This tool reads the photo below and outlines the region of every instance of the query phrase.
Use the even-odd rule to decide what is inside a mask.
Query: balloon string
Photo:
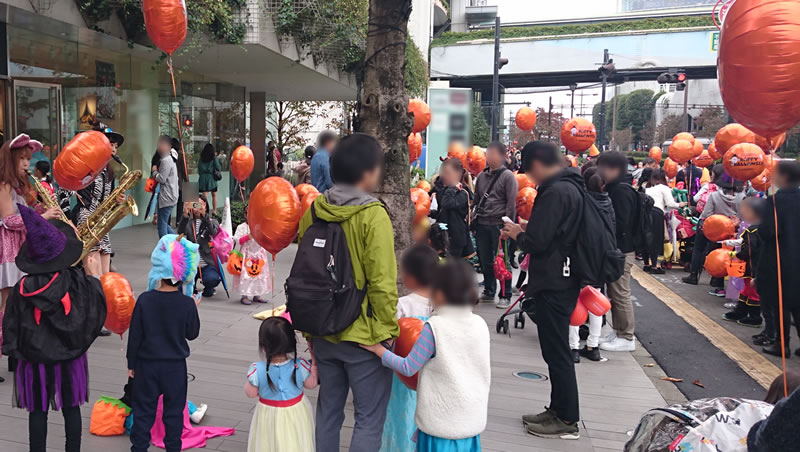
[[[183,140],[182,130],[180,118],[180,103],[176,112],[176,118],[177,126],[179,134],[179,141],[181,148],[181,153],[183,160],[183,170],[186,182],[188,179],[188,166],[186,162]],[[177,102],[177,92],[172,59],[170,54],[167,61],[168,71],[171,77],[172,86],[173,90],[173,95]]]
[[[272,268],[270,273],[271,281],[271,293],[273,300],[275,295],[274,286],[274,276],[276,269],[275,265],[276,261],[275,254],[272,254]]]
[[[244,202],[246,201],[245,199],[243,187],[243,183],[240,183],[238,186],[240,192],[240,196],[243,203]]]
[[[783,376],[783,383],[784,397],[788,397],[788,392],[786,368],[786,354],[784,330],[783,292],[782,287],[782,274],[780,252],[778,233],[777,201],[775,192],[773,194],[773,211],[775,227],[775,238],[776,250],[777,268],[778,290],[779,315],[780,329],[780,337],[781,353]]]

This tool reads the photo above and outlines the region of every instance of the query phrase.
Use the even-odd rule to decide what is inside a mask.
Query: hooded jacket
[[[703,220],[714,214],[721,214],[730,217],[738,216],[738,207],[744,196],[744,192],[735,193],[731,193],[730,190],[726,190],[718,189],[718,190],[710,194],[707,200],[704,208],[699,219]]]
[[[635,189],[631,185],[633,180],[631,174],[625,174],[615,181],[607,184],[605,188],[611,200],[615,214],[616,222],[616,238],[619,249],[624,253],[628,253],[633,252],[635,248],[634,241],[635,228],[639,225],[639,196]]]
[[[335,185],[321,196],[317,197],[314,202],[314,209],[318,218],[323,221],[340,223],[344,232],[350,254],[355,285],[361,289],[367,287],[366,295],[362,303],[360,316],[349,327],[337,334],[324,337],[327,341],[335,343],[346,341],[369,345],[399,336],[399,329],[396,317],[396,307],[398,298],[397,283],[397,265],[395,256],[393,228],[389,217],[383,204],[373,197],[353,187],[339,185]],[[304,233],[312,223],[311,209],[308,209],[301,219],[299,229],[299,240],[302,241]]]
[[[579,231],[578,227],[581,223],[583,212],[584,180],[577,170],[569,168],[558,173],[546,181],[540,186],[526,230],[517,237],[518,247],[530,255],[529,271],[531,275],[527,293],[534,294],[545,291],[557,291],[579,287],[580,281],[574,275],[564,276],[564,263],[574,248],[578,233],[587,233],[587,231]]]
[[[55,273],[31,274],[21,279],[13,288],[8,299],[3,324],[3,335],[2,354],[35,363],[50,364],[74,359],[85,353],[97,337],[106,319],[107,309],[104,293],[99,279],[85,275],[82,268],[70,267]]]
[[[190,215],[182,219],[178,227],[177,234],[184,234],[187,239],[199,245],[199,253],[205,265],[203,266],[215,266],[216,262],[211,250],[211,241],[217,234],[219,230],[219,223],[207,213],[204,217],[200,218],[201,222],[199,230],[195,226],[195,220],[194,216]],[[204,195],[201,194],[200,197],[205,203],[207,207],[209,204]]]
[[[775,210],[777,210],[778,223],[777,227],[778,241],[780,245],[781,275],[783,294],[783,302],[786,309],[793,310],[800,308],[800,284],[793,270],[800,257],[800,236],[797,232],[800,228],[800,188],[792,188],[778,190],[776,194],[767,198],[761,223],[756,232],[761,250],[756,267],[756,282],[757,290],[762,300],[767,299],[776,305],[778,301],[778,280],[776,242]]]

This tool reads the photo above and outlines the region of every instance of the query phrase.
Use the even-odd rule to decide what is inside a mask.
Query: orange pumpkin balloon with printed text
[[[714,163],[714,159],[710,155],[708,150],[703,150],[701,154],[694,159],[694,164],[700,167],[706,168],[710,166]]]
[[[516,208],[517,216],[525,220],[529,220],[537,193],[535,189],[531,187],[524,187],[518,191],[516,202]]]
[[[650,158],[652,158],[658,163],[660,163],[662,159],[662,151],[660,147],[656,146],[655,146],[650,149],[649,154]]]
[[[477,146],[472,146],[466,157],[467,161],[467,168],[470,173],[474,176],[476,176],[486,168],[486,157],[485,150]]]
[[[533,129],[537,121],[537,117],[535,111],[529,107],[521,107],[517,112],[515,118],[515,122],[518,128],[525,131],[529,131]]]
[[[143,0],[143,14],[146,28],[148,35],[152,41],[159,49],[168,54],[171,55],[181,46],[185,39],[187,32],[187,14],[184,0]]]
[[[406,317],[398,319],[399,335],[394,346],[394,353],[401,357],[407,357],[410,353],[419,337],[424,327],[424,322],[418,318],[410,317]],[[412,390],[417,390],[418,374],[408,377],[398,374],[398,378],[402,381],[405,386]]]
[[[430,123],[431,119],[431,112],[426,103],[419,99],[410,99],[409,104],[408,111],[414,114],[414,124],[412,128],[412,133],[419,133],[426,129]]]
[[[710,252],[706,257],[704,267],[709,274],[713,277],[721,278],[727,276],[728,272],[728,266],[732,259],[729,254],[729,250],[723,248],[719,248]]]
[[[754,132],[765,137],[774,137],[789,129],[800,121],[800,49],[800,2],[793,0],[738,0],[731,3],[721,29],[718,62],[718,77],[720,90],[725,107],[733,118]]]
[[[586,151],[593,145],[596,138],[596,130],[593,123],[584,118],[572,118],[565,123],[562,127],[560,136],[562,143],[569,151],[577,154]]]
[[[412,164],[420,158],[422,151],[422,136],[418,133],[413,133],[408,136],[407,142],[409,150],[409,163]]]
[[[317,189],[313,185],[306,183],[301,183],[296,186],[295,189],[300,200],[302,201],[308,195],[312,193],[319,193]]]
[[[101,276],[100,280],[106,300],[107,308],[107,313],[105,323],[106,328],[116,334],[122,335],[129,328],[134,307],[136,300],[131,286],[127,279],[121,274],[113,272],[109,272]]]
[[[665,160],[663,168],[669,178],[672,178],[676,177],[679,170],[678,164],[669,157]]]
[[[760,192],[766,192],[769,187],[771,183],[771,172],[766,168],[761,174],[750,180],[752,187],[756,190]]]
[[[463,144],[459,142],[452,142],[449,147],[448,150],[447,158],[455,158],[461,161],[464,168],[468,168],[467,159],[467,152]]]
[[[720,214],[714,214],[705,219],[703,223],[703,233],[708,240],[715,242],[732,239],[735,235],[736,231],[734,222],[727,216]]]
[[[522,190],[523,188],[528,187],[535,188],[535,183],[529,179],[527,175],[523,173],[516,173],[515,176],[518,186],[518,191]]]
[[[413,224],[415,225],[422,221],[429,214],[431,206],[431,198],[425,191],[419,188],[412,188],[410,192],[411,200],[415,210]]]
[[[734,146],[727,151],[723,158],[723,165],[726,173],[735,179],[740,180],[749,180],[761,174],[765,167],[765,155],[762,149],[758,145],[751,143],[741,143]]]
[[[695,157],[695,148],[693,142],[683,139],[679,139],[672,142],[669,147],[668,154],[671,160],[677,163],[683,163],[687,162]]]
[[[272,254],[274,259],[276,254],[288,246],[295,238],[302,213],[302,207],[296,191],[288,181],[280,177],[270,177],[261,181],[255,188],[251,194],[248,210],[247,221],[251,231],[250,236],[263,248]]]
[[[78,134],[64,146],[53,164],[53,177],[60,187],[75,191],[80,190],[88,186],[103,170],[111,159],[112,155],[112,150],[110,142],[104,133],[96,131],[86,131]]]
[[[419,188],[423,190],[427,193],[431,193],[430,192],[432,188],[430,183],[426,180],[422,179],[417,183],[416,188]]]
[[[238,182],[241,183],[250,176],[254,168],[254,156],[251,150],[245,146],[240,146],[235,149],[231,155],[231,173]]]

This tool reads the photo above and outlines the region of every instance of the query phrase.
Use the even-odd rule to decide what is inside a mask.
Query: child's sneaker
[[[745,313],[741,312],[738,311],[734,309],[734,310],[726,313],[721,316],[725,320],[737,322],[747,317]]]
[[[724,297],[726,293],[725,289],[723,288],[712,288],[708,293],[711,295],[719,297]]]
[[[758,328],[762,325],[762,321],[761,317],[747,316],[737,321],[737,324],[744,326],[752,327],[754,328]]]
[[[724,305],[722,306],[727,309],[734,309],[738,306],[738,302],[730,302],[722,304]]]
[[[198,424],[201,422],[208,408],[209,407],[205,404],[200,404],[197,408],[195,412],[190,415],[190,419],[192,423]]]

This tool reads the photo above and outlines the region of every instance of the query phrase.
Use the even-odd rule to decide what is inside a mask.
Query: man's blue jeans
[[[211,297],[214,293],[214,289],[220,284],[221,280],[220,274],[215,266],[211,265],[206,266],[201,268],[201,275],[203,286],[202,297]]]
[[[158,207],[157,226],[158,234],[160,238],[167,234],[176,234],[175,230],[169,225],[170,218],[175,206],[162,207]]]

